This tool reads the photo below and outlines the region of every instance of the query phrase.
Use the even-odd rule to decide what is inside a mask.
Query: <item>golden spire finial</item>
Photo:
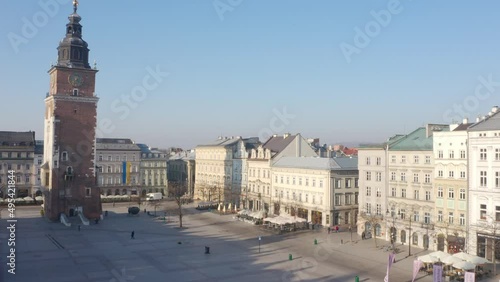
[[[74,13],[75,12],[76,13],[77,8],[79,4],[78,0],[73,0]]]

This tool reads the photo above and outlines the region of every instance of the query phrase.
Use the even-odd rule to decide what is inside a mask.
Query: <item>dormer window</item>
[[[73,96],[78,96],[79,94],[79,90],[77,89],[73,89]]]

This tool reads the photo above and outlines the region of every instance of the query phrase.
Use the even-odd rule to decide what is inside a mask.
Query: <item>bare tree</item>
[[[170,196],[173,198],[177,205],[177,213],[179,217],[179,227],[182,228],[183,211],[182,206],[190,201],[190,199],[187,193],[187,187],[186,183],[180,182],[171,182],[169,183],[170,191]]]
[[[486,220],[482,222],[478,222],[475,226],[470,227],[476,229],[476,232],[487,233],[485,245],[485,258],[490,260],[493,264],[493,273],[495,277],[497,274],[496,251],[500,244],[500,240],[495,239],[500,237],[500,221],[495,216],[487,215]],[[492,256],[488,257],[488,250],[491,255]]]
[[[383,217],[380,215],[374,214],[363,212],[362,214],[361,212],[361,217],[364,221],[366,225],[368,222],[371,230],[372,236],[373,240],[374,238],[375,247],[378,247],[377,240],[376,241],[377,233],[377,226],[380,226],[381,221],[382,223]],[[365,232],[370,231],[370,230],[365,230]]]

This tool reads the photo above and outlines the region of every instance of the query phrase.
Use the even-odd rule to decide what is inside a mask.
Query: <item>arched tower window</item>
[[[67,161],[68,159],[68,154],[65,150],[64,152],[62,152],[61,160],[63,161]]]

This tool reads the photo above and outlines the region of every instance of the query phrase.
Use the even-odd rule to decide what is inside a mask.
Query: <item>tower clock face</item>
[[[75,87],[78,87],[82,85],[83,83],[83,76],[79,73],[71,73],[68,79],[70,84]]]

